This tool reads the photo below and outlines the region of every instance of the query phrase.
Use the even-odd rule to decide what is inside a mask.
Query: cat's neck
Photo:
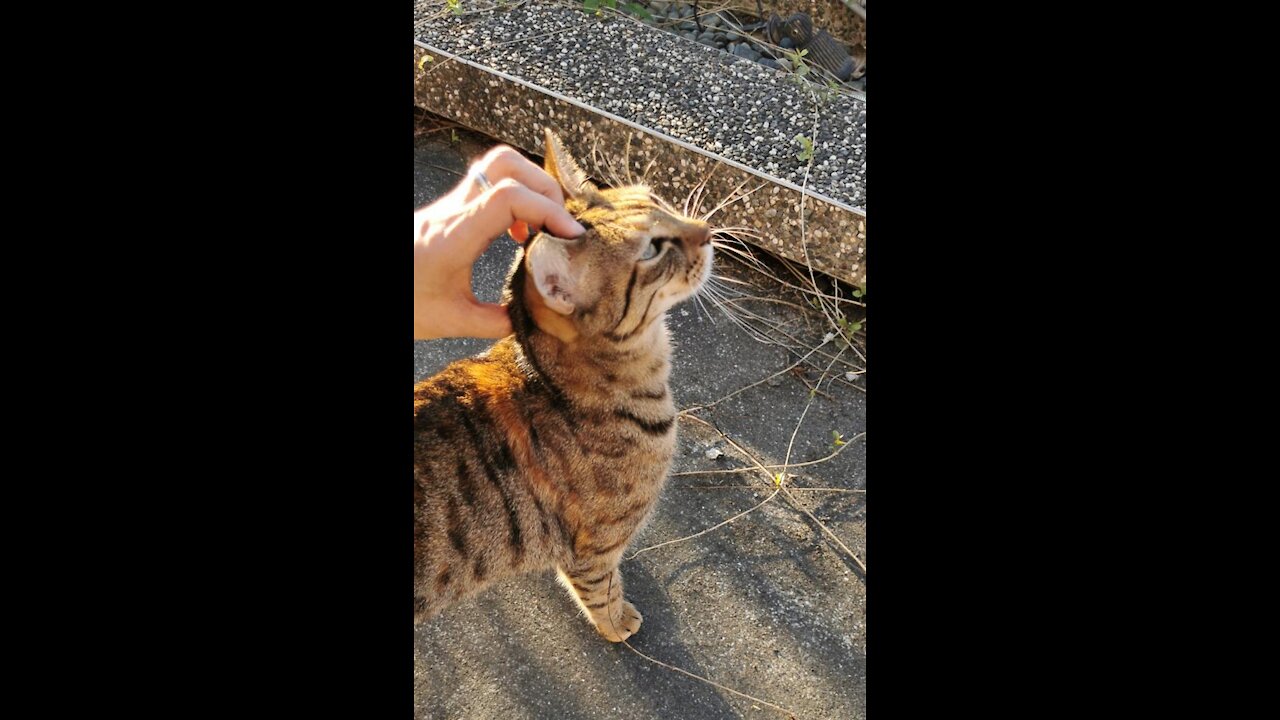
[[[578,396],[606,396],[612,393],[637,389],[650,391],[666,387],[670,372],[671,345],[664,317],[657,318],[642,331],[620,343],[601,336],[583,336],[578,334],[571,322],[540,303],[521,263],[513,275],[507,299],[514,332],[514,341],[520,348],[528,374],[535,380],[541,379],[551,386]]]

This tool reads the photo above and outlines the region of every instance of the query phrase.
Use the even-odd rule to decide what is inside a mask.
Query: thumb
[[[464,325],[467,329],[467,336],[479,338],[502,338],[512,333],[512,327],[506,306],[477,302],[469,307]]]

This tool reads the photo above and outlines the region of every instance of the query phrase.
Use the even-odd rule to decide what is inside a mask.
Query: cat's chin
[[[713,271],[714,252],[712,246],[709,244],[702,248],[702,261],[698,281],[695,287],[694,292],[700,291],[709,279]]]
[[[659,306],[661,312],[666,312],[671,308],[691,298],[704,288],[712,273],[713,250],[709,245],[701,249],[701,253],[699,268],[693,281],[685,283],[685,288],[668,291],[665,287],[658,295]]]
[[[690,284],[689,290],[681,299],[681,301],[690,297],[701,291],[706,285],[712,273],[713,265],[713,248],[709,245],[705,245],[701,250],[701,254],[699,266],[697,273],[696,281]]]

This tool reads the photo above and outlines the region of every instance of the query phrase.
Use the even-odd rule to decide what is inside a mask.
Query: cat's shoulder
[[[414,387],[415,413],[422,405],[444,397],[457,397],[461,394],[505,394],[513,391],[523,384],[525,378],[516,361],[515,343],[514,338],[508,337],[499,341],[482,353],[454,361],[432,376],[416,383]]]

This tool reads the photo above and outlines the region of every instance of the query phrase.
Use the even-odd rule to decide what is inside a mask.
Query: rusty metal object
[[[865,0],[842,0],[844,5],[864,20],[865,20],[866,16]]]
[[[783,20],[774,12],[767,21],[766,30],[770,41],[777,44],[785,37],[790,39],[797,49],[808,49],[808,57],[841,81],[846,81],[860,77],[865,74],[865,51],[860,62],[849,54],[848,50],[828,34],[824,28],[814,31],[811,18],[805,13],[796,13]]]
[[[740,17],[752,16],[760,19],[759,27],[763,28],[770,12],[775,12],[784,18],[800,11],[809,15],[814,26],[825,29],[840,43],[851,49],[860,44],[865,45],[865,18],[845,5],[845,0],[764,0],[762,9],[755,0],[717,0],[717,6]],[[858,5],[862,0],[848,0]]]

